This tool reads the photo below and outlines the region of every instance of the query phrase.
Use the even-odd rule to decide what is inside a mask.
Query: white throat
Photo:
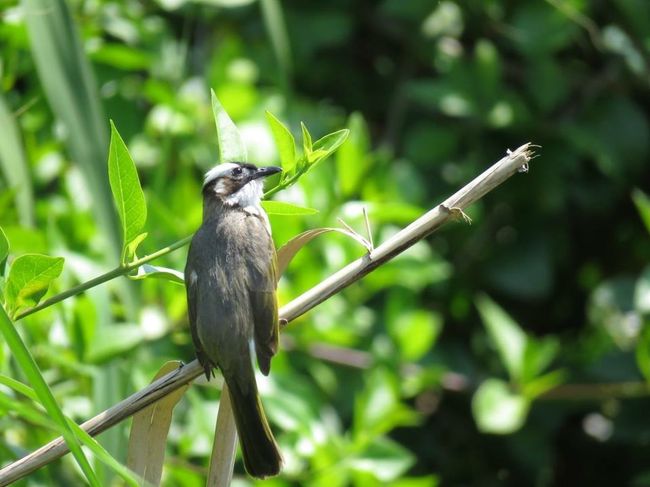
[[[246,184],[236,192],[223,198],[224,204],[231,206],[238,206],[244,209],[249,207],[260,208],[260,202],[263,195],[263,182],[260,180],[253,180]],[[223,197],[225,189],[221,181],[216,184],[215,193]]]

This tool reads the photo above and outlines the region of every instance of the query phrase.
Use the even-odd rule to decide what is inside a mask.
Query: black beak
[[[258,168],[256,172],[251,176],[250,180],[259,179],[257,178],[262,178],[278,173],[282,171],[282,168],[275,166],[269,166],[265,167]]]

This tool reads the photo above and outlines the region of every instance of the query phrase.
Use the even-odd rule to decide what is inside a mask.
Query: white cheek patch
[[[225,198],[225,204],[232,206],[239,206],[243,208],[246,208],[250,206],[259,208],[261,199],[263,195],[263,183],[259,180],[252,180],[236,192]],[[222,183],[219,180],[217,187]]]

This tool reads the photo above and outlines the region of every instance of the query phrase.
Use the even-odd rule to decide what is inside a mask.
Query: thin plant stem
[[[106,282],[120,276],[125,275],[141,266],[142,265],[171,252],[188,244],[192,237],[188,236],[176,242],[153,253],[122,266],[119,266],[105,273],[56,295],[48,299],[33,307],[18,313],[14,318],[14,322],[53,305],[70,297],[86,291],[98,285]]]

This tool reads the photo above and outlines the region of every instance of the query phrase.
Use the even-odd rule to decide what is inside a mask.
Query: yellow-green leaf
[[[110,185],[120,219],[123,237],[122,264],[128,262],[133,256],[138,243],[142,240],[140,232],[144,226],[147,216],[147,210],[144,196],[135,165],[124,142],[111,120],[111,138],[109,150],[108,169]]]
[[[38,254],[27,254],[17,258],[13,263],[10,269],[5,290],[6,309],[10,315],[14,316],[19,309],[36,305],[46,293],[52,280],[58,277],[63,269],[64,259],[60,257],[54,257]]]

